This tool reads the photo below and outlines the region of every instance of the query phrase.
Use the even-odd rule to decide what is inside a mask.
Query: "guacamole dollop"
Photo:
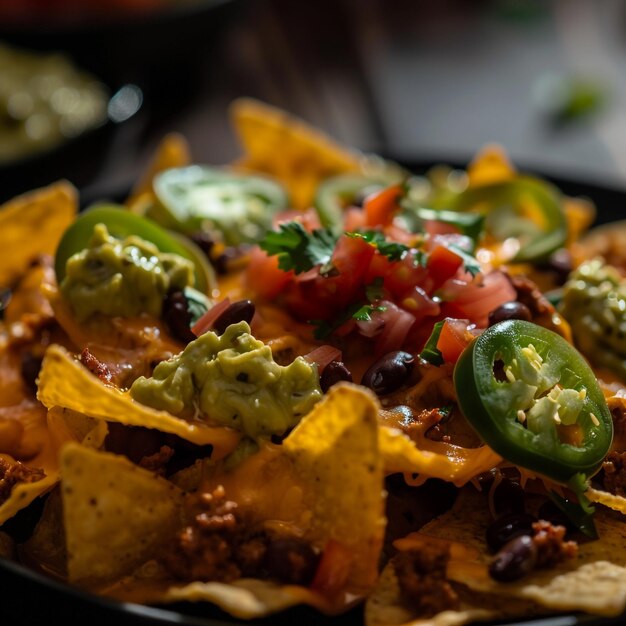
[[[596,366],[605,367],[622,376],[626,376],[626,281],[614,267],[607,265],[600,259],[594,259],[580,265],[570,276],[564,288],[561,312],[572,328],[578,349]]]
[[[246,321],[229,326],[221,336],[209,331],[188,344],[183,352],[157,365],[151,378],[139,377],[130,388],[130,394],[138,402],[186,419],[199,418],[240,430],[251,439],[283,434],[296,425],[299,421],[322,397],[316,366],[299,357],[286,367],[274,362],[270,347],[253,337]]]
[[[66,265],[66,274],[61,284],[61,292],[71,305],[79,321],[83,321],[98,311],[106,315],[129,317],[147,313],[157,317],[161,315],[163,298],[171,288],[182,289],[194,284],[194,267],[192,262],[176,254],[162,252],[153,244],[136,236],[130,236],[123,239],[112,237],[104,224],[97,224],[86,248],[70,257]]]

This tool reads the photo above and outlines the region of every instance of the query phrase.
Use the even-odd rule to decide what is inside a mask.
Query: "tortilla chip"
[[[385,470],[388,474],[395,473],[403,473],[409,475],[411,484],[417,484],[428,478],[438,478],[451,482],[457,486],[462,486],[476,476],[493,468],[501,462],[502,458],[486,445],[475,449],[463,448],[435,442],[429,442],[430,450],[421,449],[410,439],[399,430],[382,426],[380,430],[380,446]]]
[[[213,582],[203,583],[198,581],[182,588],[172,588],[166,594],[166,601],[170,602],[191,601],[208,601],[233,616],[240,619],[251,619],[263,617],[273,613],[279,612],[296,605],[303,601],[295,589],[275,584],[271,582],[253,579],[243,579],[232,584]]]
[[[48,412],[48,427],[50,431],[60,444],[69,441],[74,441],[93,448],[97,449],[101,448],[108,433],[108,427],[106,422],[83,414],[72,410],[60,407],[53,407]]]
[[[295,526],[306,540],[323,550],[331,546],[340,546],[346,555],[348,564],[336,593],[290,585],[278,585],[267,581],[243,579],[230,584],[212,582],[168,585],[157,579],[156,583],[145,584],[138,574],[107,590],[107,595],[122,600],[139,597],[148,602],[208,601],[239,618],[261,617],[298,604],[308,604],[328,614],[339,613],[358,600],[375,583],[385,523],[382,463],[379,452],[377,418],[379,406],[375,396],[361,387],[344,383],[334,386],[284,441],[281,446],[269,444],[228,473],[216,465],[208,468],[212,473],[203,480],[203,489],[209,491],[221,484],[228,498],[237,502],[239,511],[253,523],[266,522],[280,526]]]
[[[475,557],[451,558],[448,568],[448,579],[467,586],[474,591],[500,595],[507,598],[530,600],[541,607],[562,611],[580,611],[607,616],[620,615],[626,608],[626,523],[604,508],[598,508],[594,517],[600,539],[579,544],[578,557],[557,564],[554,568],[536,570],[521,580],[505,584],[496,582],[488,575],[488,565],[492,557],[488,553],[484,536],[491,519],[485,496],[472,489],[464,489],[452,510],[425,526],[419,534],[423,537],[454,538],[453,544],[458,544]]]
[[[359,170],[360,155],[340,145],[323,133],[301,120],[279,109],[249,98],[240,98],[231,103],[230,112],[233,125],[246,154],[237,164],[241,168],[274,176],[288,188],[294,208],[305,209],[311,206],[315,191],[320,181],[329,176]]]
[[[12,488],[10,496],[0,507],[0,525],[12,517],[36,499],[54,486],[59,481],[59,474],[57,470],[51,470],[46,467],[46,476],[36,482],[28,483],[21,483],[17,484]]]
[[[234,450],[241,436],[236,431],[223,427],[214,427],[198,421],[192,423],[173,416],[166,412],[153,409],[134,401],[129,394],[104,384],[79,363],[73,359],[69,352],[60,346],[54,344],[46,352],[39,377],[38,399],[48,408],[57,406],[70,409],[102,420],[117,422],[131,426],[142,426],[173,434],[199,445],[213,444],[213,458],[220,458]]]
[[[469,180],[469,186],[474,187],[502,182],[509,180],[515,177],[516,171],[509,159],[507,154],[503,147],[497,144],[488,144],[481,149],[475,156],[467,168]]]
[[[416,618],[415,612],[409,604],[403,599],[393,565],[389,562],[382,572],[376,589],[368,598],[365,609],[365,626],[457,626],[474,621],[490,619],[500,615],[477,604],[473,606],[463,606],[458,610],[452,610],[444,611],[430,618]]]
[[[90,587],[117,579],[149,559],[171,539],[181,523],[180,514],[182,494],[173,484],[134,464],[124,457],[97,451],[75,443],[69,443],[64,448],[61,455],[63,509],[68,561],[68,581]]]
[[[192,161],[190,147],[185,137],[177,133],[169,133],[161,140],[146,170],[135,185],[126,203],[130,209],[142,212],[139,207],[144,206],[154,200],[153,185],[154,176],[168,169],[189,165]]]
[[[32,260],[43,253],[53,255],[62,235],[75,218],[78,208],[77,190],[68,181],[62,181],[47,187],[21,195],[9,201],[0,207],[0,248],[3,260],[0,269],[0,285],[9,286],[24,273]]]
[[[286,453],[290,456],[295,472],[306,484],[305,499],[312,514],[311,524],[307,532],[308,536],[323,545],[333,540],[350,551],[353,558],[348,579],[354,590],[367,589],[374,584],[378,574],[378,560],[385,528],[383,482],[383,466],[378,443],[378,417],[379,405],[376,397],[361,387],[348,384],[334,385],[323,401],[317,404],[283,443]]]

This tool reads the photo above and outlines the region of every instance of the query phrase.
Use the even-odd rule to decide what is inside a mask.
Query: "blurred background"
[[[465,163],[480,146],[493,141],[503,144],[521,168],[626,190],[626,1],[617,0],[318,0],[309,3],[285,0],[0,0],[0,200],[65,176],[89,196],[110,195],[129,186],[145,166],[162,135],[178,130],[188,138],[196,161],[218,165],[237,157],[240,151],[228,122],[227,107],[235,96],[252,96],[290,111],[353,147],[412,161]]]

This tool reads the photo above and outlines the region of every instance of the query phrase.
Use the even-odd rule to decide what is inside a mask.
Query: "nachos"
[[[122,601],[161,605],[184,602],[217,607],[244,621],[305,604],[327,616],[351,610],[368,625],[429,624],[441,626],[578,611],[613,617],[626,609],[625,571],[626,509],[626,283],[615,231],[588,231],[595,213],[589,201],[567,197],[546,181],[517,171],[500,148],[488,145],[463,172],[440,166],[419,177],[389,161],[342,147],[302,121],[247,98],[234,103],[230,114],[245,154],[227,167],[195,164],[182,136],[168,136],[124,205],[100,204],[78,213],[75,189],[65,182],[16,199],[0,210],[5,257],[0,267],[0,386],[0,554],[93,593]],[[37,506],[37,523],[27,537],[15,534],[15,515]]]

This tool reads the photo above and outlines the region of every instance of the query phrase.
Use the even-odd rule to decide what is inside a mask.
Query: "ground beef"
[[[533,318],[547,314],[552,314],[555,310],[553,305],[548,301],[535,283],[531,279],[524,275],[510,275],[509,279],[517,293],[518,301],[527,306],[531,313]]]
[[[613,451],[608,454],[602,466],[603,472],[603,485],[606,491],[621,496],[626,497],[626,452],[621,452]]]
[[[522,275],[509,275],[508,277],[517,294],[517,300],[528,308],[532,316],[531,321],[559,334],[563,335],[563,325],[558,323],[559,317],[554,306],[549,302],[535,283],[529,277]]]
[[[174,454],[174,450],[170,446],[163,445],[156,453],[143,457],[138,465],[152,472],[161,476],[166,476],[166,466]]]
[[[188,513],[188,523],[179,534],[173,546],[164,553],[161,560],[170,573],[179,580],[188,581],[196,580],[205,581],[231,581],[240,577],[241,573],[233,557],[233,547],[238,525],[235,515],[237,504],[226,499],[223,487],[219,487],[211,493],[192,494],[188,496],[186,506]]]
[[[16,484],[37,482],[45,477],[46,475],[43,469],[29,467],[18,461],[12,463],[4,459],[0,458],[0,504],[4,503],[10,496],[12,489]]]
[[[550,568],[564,560],[576,557],[578,550],[578,544],[574,541],[565,541],[566,527],[558,525],[556,526],[545,520],[541,520],[532,524],[534,534],[533,541],[537,549],[537,555],[536,568]]]
[[[191,494],[186,501],[187,523],[179,533],[174,543],[161,557],[162,563],[173,576],[182,581],[218,581],[227,582],[243,577],[259,577],[292,584],[309,584],[313,578],[320,557],[309,544],[300,538],[281,534],[247,524],[242,520],[236,503],[227,499],[223,488],[219,487],[211,493]]]
[[[446,578],[446,570],[449,559],[449,547],[438,544],[423,543],[419,548],[400,552],[393,558],[393,564],[403,596],[417,610],[419,617],[425,618],[434,616],[444,610],[459,608],[459,598]]]
[[[80,362],[91,372],[102,381],[106,383],[110,383],[112,379],[111,373],[107,365],[101,362],[91,353],[86,346],[81,353],[80,358]]]

